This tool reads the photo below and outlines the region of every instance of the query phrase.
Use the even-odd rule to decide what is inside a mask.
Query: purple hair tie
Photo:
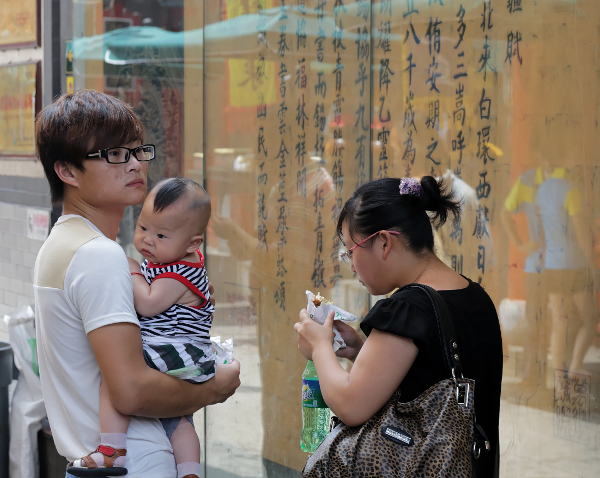
[[[400,182],[399,191],[400,195],[404,195],[408,194],[413,195],[419,197],[421,194],[422,188],[420,183],[417,179],[413,178],[402,178]]]

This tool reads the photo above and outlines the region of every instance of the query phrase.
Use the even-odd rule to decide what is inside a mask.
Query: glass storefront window
[[[38,64],[34,64],[0,67],[0,120],[4,126],[0,139],[0,158],[12,157],[31,158],[35,156],[34,125],[35,124]]]
[[[504,365],[500,438],[501,476],[595,476],[600,466],[598,397],[600,356],[597,273],[600,205],[594,188],[600,162],[596,159],[599,86],[597,79],[598,10],[593,0],[530,2],[511,0],[354,0],[151,0],[78,1],[74,1],[74,86],[105,91],[131,103],[146,127],[146,141],[157,145],[157,159],[150,166],[150,185],[167,176],[187,175],[204,185],[212,199],[213,213],[205,244],[208,274],[216,289],[217,306],[212,334],[234,339],[235,353],[242,363],[242,386],[231,400],[200,413],[197,428],[205,449],[206,476],[297,476],[308,456],[300,450],[300,377],[305,364],[297,349],[293,324],[306,301],[305,290],[318,291],[361,318],[377,298],[369,297],[337,254],[343,249],[335,233],[335,221],[344,202],[356,186],[376,177],[443,175],[465,202],[459,226],[448,224],[436,231],[436,253],[454,269],[483,285],[497,306],[503,333]],[[128,254],[135,255],[131,240],[138,209],[129,209],[118,237]]]

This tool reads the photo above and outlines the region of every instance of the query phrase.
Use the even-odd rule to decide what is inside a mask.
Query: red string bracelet
[[[131,272],[131,275],[138,275],[143,276],[143,274],[138,272]]]

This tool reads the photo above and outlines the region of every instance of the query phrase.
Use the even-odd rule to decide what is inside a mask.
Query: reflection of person
[[[306,224],[309,211],[314,212],[316,204],[320,197],[322,212],[331,210],[333,206],[332,187],[332,181],[331,177],[325,168],[315,163],[308,168],[306,184],[307,193],[304,197],[298,194],[295,182],[288,181],[286,193],[292,204],[288,208],[285,226],[291,233],[287,234],[286,245],[290,244],[286,256],[290,258],[291,268],[296,266],[303,268],[307,255],[312,255],[312,248],[315,235],[312,227],[308,228]],[[269,279],[269,273],[265,270],[268,266],[265,256],[269,251],[278,250],[278,243],[280,236],[278,225],[278,221],[281,205],[279,183],[275,183],[264,200],[268,243],[267,247],[261,247],[256,231],[248,232],[234,219],[222,216],[216,213],[211,215],[211,226],[217,236],[229,242],[232,255],[237,258],[254,259],[253,269],[256,273]],[[327,221],[323,221],[325,228],[329,228],[334,235],[333,226],[329,226]],[[322,237],[330,237],[328,230]]]
[[[62,96],[40,113],[36,125],[36,142],[38,153],[50,185],[53,203],[63,202],[64,215],[59,219],[37,257],[34,276],[34,290],[36,305],[36,327],[40,374],[45,403],[57,450],[70,461],[81,457],[100,442],[108,447],[103,450],[119,448],[119,444],[104,441],[100,435],[99,402],[101,375],[114,406],[123,414],[155,417],[176,416],[192,413],[201,407],[226,400],[239,385],[239,363],[218,367],[216,376],[201,386],[174,379],[147,366],[143,358],[141,334],[133,303],[132,281],[125,253],[115,241],[120,221],[126,206],[143,203],[146,190],[146,151],[140,147],[143,136],[142,125],[128,106],[113,97],[93,91],[81,90],[74,94]],[[150,478],[175,478],[176,474],[171,446],[158,419],[133,416],[127,434],[127,451],[132,464],[128,476]],[[114,147],[124,148],[120,163],[112,163]]]
[[[150,367],[194,383],[201,383],[215,376],[215,366],[209,333],[214,307],[211,303],[208,282],[202,256],[197,249],[203,242],[203,235],[210,216],[210,201],[204,190],[195,182],[185,177],[162,180],[147,197],[137,223],[134,238],[135,247],[146,259],[141,268],[137,261],[129,259],[133,281],[134,303],[140,318],[145,360]],[[200,446],[191,415],[183,417],[161,419],[165,431],[172,444],[179,476],[191,478],[200,476]],[[110,434],[113,442],[120,441],[119,449],[126,449],[126,434],[131,420],[114,408],[104,382],[100,386],[100,432],[105,437]],[[102,453],[96,452],[74,462],[72,466],[88,468],[108,466]],[[113,465],[118,468],[125,465],[125,454],[114,459]]]
[[[311,289],[327,293],[328,297],[335,298],[333,283],[330,279],[335,273],[330,258],[331,253],[338,259],[339,248],[334,249],[335,225],[328,217],[336,204],[333,192],[333,182],[324,162],[311,160],[306,166],[305,194],[298,190],[296,181],[286,180],[264,189],[265,200],[250,200],[238,207],[255,212],[243,218],[232,213],[230,218],[212,213],[210,226],[218,237],[228,241],[228,247],[234,260],[226,261],[231,268],[228,282],[250,285],[246,290],[248,298],[258,304],[257,342],[262,392],[261,403],[263,436],[262,449],[266,476],[280,478],[281,472],[273,463],[295,468],[301,464],[302,456],[295,442],[289,441],[290,431],[301,426],[300,420],[293,419],[288,427],[281,427],[280,423],[294,416],[294,390],[281,386],[282,374],[301,373],[298,357],[290,354],[290,339],[286,311],[299,309],[306,304],[307,281],[312,284]],[[261,189],[256,189],[256,179],[244,188],[241,182],[235,182],[235,191],[247,191],[251,197],[261,196]],[[221,183],[208,191],[213,199],[227,189],[227,184]],[[275,174],[267,167],[279,168],[279,162],[267,162],[262,172],[256,167],[257,175],[267,171],[270,178]],[[285,280],[284,303],[277,301],[280,285]],[[317,248],[322,248],[320,271],[316,272]],[[237,259],[249,260],[248,266],[240,267]],[[283,185],[287,201],[280,201]],[[257,234],[263,223],[265,234]]]
[[[547,296],[542,286],[542,243],[541,232],[536,203],[536,196],[539,185],[543,182],[543,173],[541,168],[526,171],[517,179],[505,201],[505,207],[501,212],[502,223],[511,241],[516,245],[517,249],[527,255],[524,267],[526,275],[526,308],[525,312],[526,330],[523,377],[523,386],[530,385],[535,387],[538,383],[538,376],[534,376],[532,367],[537,363],[546,361],[546,348],[541,320],[545,315],[542,311],[546,308]],[[511,216],[516,213],[525,213],[528,227],[527,239],[523,240],[519,235],[514,221]]]
[[[593,283],[591,274],[594,269],[590,228],[582,214],[582,207],[579,189],[567,179],[567,171],[563,168],[552,169],[545,162],[541,168],[546,179],[540,184],[536,197],[536,204],[539,208],[544,238],[544,276],[548,291],[550,312],[552,319],[551,345],[552,361],[555,370],[569,370],[575,372],[581,371],[584,356],[592,340],[596,318],[595,306],[593,300]],[[567,364],[567,356],[569,325],[573,304],[577,310],[583,323],[576,334],[571,362]]]
[[[499,413],[503,361],[500,327],[494,304],[480,286],[449,268],[433,252],[433,233],[428,211],[433,213],[434,220],[442,224],[450,213],[456,218],[461,207],[445,190],[443,182],[426,175],[419,184],[414,178],[412,190],[402,189],[400,180],[391,178],[370,182],[358,188],[346,203],[338,221],[338,233],[348,249],[346,253],[357,278],[372,295],[383,295],[412,282],[427,284],[437,290],[448,305],[463,353],[464,375],[476,381],[475,405],[477,420],[489,436],[492,453],[484,453],[476,463],[480,476],[494,476],[497,466]],[[312,321],[304,309],[300,314],[301,321],[295,325],[300,352],[315,363],[324,399],[336,415],[348,426],[359,426],[371,418],[400,388],[402,401],[411,402],[438,382],[447,378],[450,373],[444,360],[434,313],[428,297],[419,290],[396,291],[390,298],[378,301],[360,325],[368,338],[364,342],[351,327],[336,323],[348,346],[337,353],[355,362],[350,372],[343,371],[332,348],[332,316],[322,326]]]

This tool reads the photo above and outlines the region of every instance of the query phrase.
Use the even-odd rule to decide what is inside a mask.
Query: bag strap
[[[432,304],[445,357],[453,378],[457,387],[456,392],[456,397],[459,405],[466,403],[465,399],[468,394],[468,383],[462,394],[460,391],[460,379],[463,378],[461,356],[456,337],[456,333],[452,322],[450,312],[445,301],[437,291],[429,286],[423,284],[413,283],[405,286],[400,289],[413,288],[419,289],[425,292],[428,296]],[[476,423],[475,415],[473,414],[472,420],[481,440],[476,439],[473,444],[472,453],[475,460],[479,458],[482,446],[481,442],[482,440],[486,451],[490,451],[490,445],[488,437],[482,427]],[[476,474],[474,468],[473,473]]]
[[[462,378],[462,367],[461,356],[456,334],[451,318],[450,312],[445,301],[437,291],[429,286],[417,283],[411,283],[398,290],[411,289],[419,289],[426,293],[432,304],[444,355],[450,371],[454,378]]]

